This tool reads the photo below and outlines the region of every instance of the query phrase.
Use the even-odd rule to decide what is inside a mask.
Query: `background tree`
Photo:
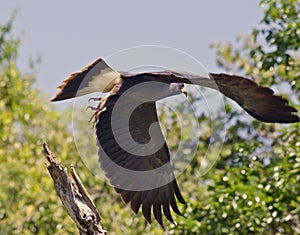
[[[130,211],[113,192],[113,188],[96,178],[85,166],[81,160],[74,144],[72,134],[70,130],[71,118],[71,110],[61,111],[56,111],[44,94],[33,87],[35,79],[34,72],[21,72],[16,65],[20,40],[11,34],[13,20],[0,26],[0,180],[0,234],[77,234],[77,229],[68,215],[55,192],[52,180],[46,168],[42,145],[46,141],[51,150],[59,156],[61,161],[67,165],[73,164],[88,190],[92,195],[96,203],[102,207],[103,219],[103,226],[113,234],[131,234],[138,233],[142,234],[145,230],[146,222],[139,216],[133,216]],[[147,227],[154,234],[156,230],[161,231],[159,227]],[[81,125],[90,128],[89,120],[84,120]]]
[[[247,118],[243,118],[244,113],[240,113],[240,109],[230,106],[226,106],[227,115],[229,120],[228,138],[224,146],[221,156],[212,172],[216,173],[211,177],[213,181],[206,187],[206,195],[199,200],[191,201],[191,205],[186,210],[187,219],[180,219],[179,224],[180,229],[174,228],[174,234],[300,234],[300,183],[300,146],[299,123],[290,125],[266,124]],[[238,38],[234,45],[230,43],[226,44],[214,44],[213,46],[217,51],[219,66],[229,71],[252,77],[259,83],[263,85],[272,85],[273,89],[290,94],[284,96],[299,106],[300,75],[299,70],[299,34],[300,20],[299,16],[300,4],[295,0],[262,0],[260,4],[264,10],[264,16],[259,27],[253,30],[251,35]]]
[[[8,22],[0,27],[0,135],[0,179],[0,234],[37,234],[46,233],[53,234],[59,227],[63,227],[62,231],[74,231],[72,224],[66,222],[67,216],[63,209],[59,205],[59,201],[54,193],[52,184],[45,169],[45,160],[39,157],[43,155],[41,145],[45,139],[49,140],[56,151],[62,153],[63,160],[73,162],[66,158],[71,155],[75,154],[72,139],[66,129],[67,125],[68,115],[61,115],[49,106],[46,102],[45,96],[41,95],[39,91],[33,88],[34,76],[32,73],[21,73],[16,66],[16,62],[20,40],[11,35],[12,22]]]

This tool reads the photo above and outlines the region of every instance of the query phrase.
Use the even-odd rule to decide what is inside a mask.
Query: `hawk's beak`
[[[183,93],[187,98],[187,93],[184,86],[183,85],[180,89],[181,93]]]

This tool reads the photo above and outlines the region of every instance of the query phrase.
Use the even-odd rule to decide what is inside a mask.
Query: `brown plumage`
[[[158,222],[163,226],[162,212],[168,220],[174,223],[171,214],[170,207],[177,214],[181,214],[177,206],[176,199],[181,203],[185,203],[174,176],[168,148],[159,125],[153,125],[159,123],[156,111],[156,101],[162,98],[183,93],[183,83],[198,85],[218,90],[226,96],[238,103],[249,114],[260,121],[286,123],[299,122],[300,118],[296,114],[297,110],[290,106],[285,99],[274,95],[271,89],[259,86],[252,80],[239,76],[224,74],[209,74],[209,78],[201,77],[188,73],[168,71],[133,74],[129,73],[119,73],[110,68],[101,58],[79,72],[74,73],[59,86],[60,91],[51,101],[58,101],[98,91],[109,93],[101,99],[95,113],[96,131],[99,150],[99,161],[108,178],[125,203],[129,203],[133,211],[137,213],[140,207],[146,220],[151,224],[151,211]],[[146,173],[155,169],[155,174],[150,175]],[[135,143],[131,142],[127,136],[131,136]],[[130,170],[130,174],[122,169]],[[147,150],[154,148],[152,152]],[[134,109],[130,110],[131,105]],[[135,150],[133,152],[126,150]]]

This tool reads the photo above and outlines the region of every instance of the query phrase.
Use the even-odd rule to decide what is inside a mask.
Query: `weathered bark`
[[[63,204],[66,208],[70,216],[76,224],[80,234],[83,235],[106,235],[107,233],[102,227],[100,222],[101,218],[98,211],[83,185],[80,179],[76,173],[74,168],[71,165],[71,177],[69,177],[67,173],[67,169],[58,161],[54,155],[49,149],[45,143],[44,145],[45,155],[49,163],[47,166],[47,168],[54,182],[55,189]]]

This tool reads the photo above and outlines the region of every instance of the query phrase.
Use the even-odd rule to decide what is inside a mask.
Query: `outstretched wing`
[[[296,109],[288,105],[288,101],[282,97],[274,95],[272,89],[265,87],[261,87],[252,80],[239,76],[224,74],[217,74],[209,73],[210,79],[205,77],[200,77],[190,73],[170,71],[164,71],[160,72],[142,73],[133,76],[138,77],[144,80],[152,80],[164,82],[184,83],[198,85],[211,88],[219,91],[236,102],[247,112],[252,116],[260,121],[269,122],[286,123],[299,122],[300,118],[296,115],[297,111]]]
[[[288,123],[296,122],[300,121],[300,118],[294,114],[298,111],[296,109],[288,105],[288,101],[282,97],[274,95],[272,90],[268,88],[258,86],[253,80],[247,79],[243,77],[224,74],[210,74],[210,76],[216,83],[219,89],[223,94],[237,102],[242,108],[252,116],[257,119],[261,121],[267,122]]]
[[[252,116],[260,121],[284,123],[299,122],[300,118],[295,114],[297,111],[294,107],[289,106],[287,100],[279,96],[274,95],[272,90],[268,88],[259,86],[252,80],[239,76],[224,74],[217,74],[209,73],[210,79],[204,77],[200,77],[191,73],[171,71],[161,71],[163,72],[142,73],[134,75],[126,73],[121,75],[125,77],[139,77],[143,80],[153,80],[171,83],[172,82],[185,83],[199,85],[211,88],[218,90],[228,97],[235,101],[247,112]],[[97,59],[95,62],[78,72],[72,74],[57,88],[61,89],[51,101],[57,101],[71,98],[95,92],[107,92],[111,90],[115,84],[120,82],[120,74],[111,68],[101,59]]]
[[[113,186],[115,186],[116,192],[120,194],[125,203],[130,203],[132,209],[136,214],[142,207],[142,212],[147,221],[151,224],[151,209],[156,220],[163,226],[162,215],[162,210],[168,220],[174,223],[170,212],[170,206],[176,214],[180,214],[175,197],[182,203],[185,203],[175,179],[172,167],[170,161],[169,151],[166,143],[158,123],[155,102],[150,102],[139,105],[131,112],[125,103],[118,103],[122,97],[116,94],[109,97],[106,102],[105,109],[100,115],[96,127],[96,132],[98,140],[99,154],[99,160],[102,168]],[[131,101],[126,100],[123,102],[128,102],[132,105]]]
[[[111,90],[115,83],[117,83],[120,76],[120,74],[107,65],[102,59],[97,59],[96,61],[82,69],[80,72],[76,72],[72,74],[58,86],[59,91],[56,95],[51,101],[58,101],[73,98],[77,96],[80,96],[95,92],[108,92]]]

